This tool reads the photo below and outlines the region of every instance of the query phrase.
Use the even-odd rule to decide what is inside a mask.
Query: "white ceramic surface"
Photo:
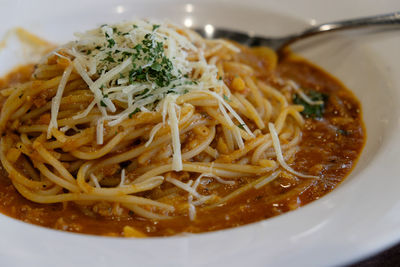
[[[330,194],[298,210],[270,219],[238,228],[204,234],[170,238],[124,239],[89,236],[60,232],[31,225],[0,215],[0,266],[120,266],[124,265],[149,266],[325,266],[345,264],[378,252],[400,240],[400,176],[397,168],[400,163],[400,71],[400,28],[383,31],[354,31],[318,37],[295,46],[295,51],[321,66],[344,82],[361,99],[368,136],[367,143],[357,166],[345,182]],[[116,22],[137,17],[167,18],[178,23],[196,26],[209,24],[243,30],[265,35],[279,35],[302,29],[308,25],[332,20],[400,10],[400,3],[396,0],[385,1],[361,0],[347,1],[289,0],[273,1],[249,0],[191,1],[175,0],[169,1],[109,0],[87,1],[70,0],[66,1],[11,1],[1,0],[0,5],[0,36],[15,26],[21,26],[49,40],[60,43],[70,40],[73,32],[88,29],[106,22]],[[9,52],[0,51],[0,73],[10,68],[14,63]]]

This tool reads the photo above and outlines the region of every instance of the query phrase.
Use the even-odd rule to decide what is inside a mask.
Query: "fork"
[[[306,38],[312,36],[323,33],[347,29],[350,29],[368,26],[381,25],[393,25],[400,24],[400,11],[397,12],[373,16],[359,18],[325,23],[308,28],[301,32],[280,37],[269,37],[255,36],[242,32],[221,28],[215,28],[211,31],[205,27],[196,29],[195,30],[204,37],[209,39],[214,38],[222,38],[229,39],[248,46],[268,46],[280,54],[289,45],[295,42]]]

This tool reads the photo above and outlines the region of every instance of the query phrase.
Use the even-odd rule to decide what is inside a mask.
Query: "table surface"
[[[393,247],[371,257],[349,266],[347,267],[364,267],[387,266],[391,267],[392,266],[400,266],[400,243]]]

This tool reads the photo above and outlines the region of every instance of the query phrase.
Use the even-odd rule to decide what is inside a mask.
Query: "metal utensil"
[[[257,36],[253,36],[243,32],[219,28],[214,28],[211,30],[207,30],[207,27],[195,30],[204,37],[211,39],[212,38],[225,38],[250,46],[267,46],[278,52],[282,52],[287,46],[299,40],[322,33],[347,29],[351,29],[361,27],[379,25],[391,25],[400,24],[400,11],[397,12],[374,16],[345,20],[321,24],[307,29],[299,33],[275,38]]]

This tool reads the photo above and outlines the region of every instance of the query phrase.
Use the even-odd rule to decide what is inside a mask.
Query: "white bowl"
[[[61,232],[24,223],[5,216],[0,215],[0,253],[2,266],[121,266],[126,264],[141,266],[191,266],[206,265],[231,266],[287,266],[292,265],[305,266],[337,265],[351,262],[380,251],[400,240],[400,176],[397,168],[400,163],[400,54],[398,50],[400,39],[398,32],[386,28],[385,32],[355,31],[325,35],[294,46],[295,51],[321,66],[344,82],[362,102],[363,114],[367,131],[367,142],[359,162],[349,177],[336,189],[324,197],[300,209],[271,219],[232,229],[195,235],[164,238],[130,239],[99,237]],[[0,20],[0,36],[15,26],[21,26],[51,41],[62,43],[71,39],[73,32],[86,30],[106,22],[116,22],[136,17],[167,18],[175,22],[192,26],[211,25],[253,32],[264,35],[282,35],[303,29],[309,25],[338,19],[396,11],[400,9],[400,5],[397,0],[378,2],[372,0],[360,1],[320,1],[316,0],[267,2],[251,0],[244,1],[149,1],[129,0],[114,2],[105,0],[91,1],[74,0],[60,1],[41,0],[37,1],[1,1]],[[10,56],[12,51],[0,51],[0,74],[7,70],[21,58]]]

